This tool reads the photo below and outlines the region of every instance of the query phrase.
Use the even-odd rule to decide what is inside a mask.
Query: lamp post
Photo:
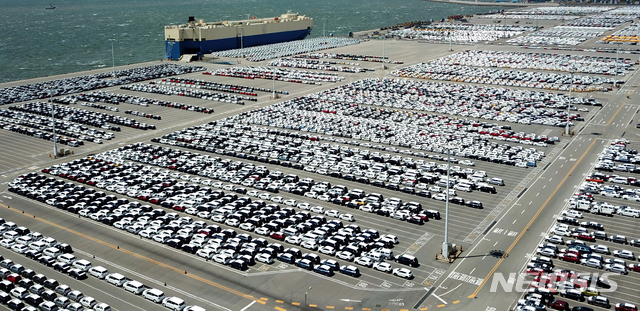
[[[53,144],[54,158],[58,156],[57,144],[56,140],[55,121],[55,111],[54,106],[52,100],[53,93],[51,89],[49,87],[50,98],[49,103],[50,101],[52,121],[53,139]]]
[[[614,88],[617,87],[617,82],[618,68],[619,56],[619,52],[620,42],[617,42],[617,46],[618,46],[616,50],[616,59],[615,68],[616,70],[614,80]]]
[[[115,68],[115,64],[114,47],[114,42],[117,40],[112,38],[108,40],[111,41],[112,58],[113,72],[113,76],[114,80],[116,77]]]
[[[382,63],[382,68],[384,71],[385,67],[385,50],[386,34],[384,34],[383,37],[383,46]],[[386,25],[387,23],[386,27],[389,27],[389,12],[383,12],[387,14],[387,18]]]
[[[445,219],[445,231],[444,240],[442,244],[442,254],[445,258],[449,258],[450,245],[448,241],[448,234],[449,212],[449,201],[450,168],[450,146],[446,146],[447,152],[447,177],[446,196]]]
[[[322,18],[323,25],[323,29],[322,36],[325,37],[326,37],[325,32],[326,24],[326,20],[327,22],[326,18]]]
[[[243,37],[243,32],[244,26],[242,26],[240,27],[241,37],[241,45],[242,57],[244,57],[244,52],[243,48],[244,50]]]
[[[570,110],[572,98],[571,96],[572,92],[573,84],[573,74],[575,70],[575,66],[574,64],[572,68],[570,71],[570,78],[569,97],[569,101],[567,109],[567,119],[565,127],[565,135],[569,136],[570,130]]]

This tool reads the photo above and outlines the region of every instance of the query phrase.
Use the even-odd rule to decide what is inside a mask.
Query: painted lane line
[[[507,255],[515,246],[519,241],[523,235],[527,232],[529,228],[532,224],[537,218],[564,183],[572,173],[584,157],[588,154],[589,150],[593,147],[598,139],[595,139],[592,143],[583,154],[576,162],[569,172],[565,175],[564,179],[560,182],[556,188],[547,199],[530,221],[524,228],[515,240],[507,250],[504,254]],[[472,295],[468,296],[468,298],[472,298],[476,297],[479,292],[493,274],[501,264],[507,256],[503,256],[496,264],[494,267],[484,279],[483,281],[474,292]]]
[[[254,304],[257,302],[255,301],[250,302],[247,306],[246,306],[242,309],[239,311],[244,311],[246,310]]]
[[[446,306],[447,302],[435,294],[432,294],[432,296],[433,296],[439,300],[444,304],[445,304]]]

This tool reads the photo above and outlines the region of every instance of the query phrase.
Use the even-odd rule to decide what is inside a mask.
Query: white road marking
[[[447,303],[447,302],[435,294],[432,294],[432,296],[436,297],[436,298],[446,305]]]
[[[498,241],[496,241],[493,246],[495,247],[498,243]]]
[[[239,311],[244,311],[250,307],[255,303],[256,303],[256,300],[254,300],[251,302],[246,306],[242,309]]]
[[[515,224],[517,220],[516,218],[512,223],[513,224]]]

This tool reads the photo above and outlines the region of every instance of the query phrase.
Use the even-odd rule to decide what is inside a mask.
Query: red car
[[[628,303],[619,303],[615,305],[615,311],[638,311],[637,307],[635,305]]]
[[[568,302],[561,300],[555,300],[549,304],[549,308],[551,309],[558,310],[570,310]]]
[[[275,239],[278,240],[283,241],[285,238],[284,234],[281,232],[273,232],[275,233],[271,233],[270,237]]]
[[[586,178],[586,181],[601,183],[603,183],[603,180],[599,178],[595,177],[590,177]]]
[[[544,270],[543,270],[539,268],[531,268],[526,271],[527,275],[538,276],[539,276],[545,273]]]
[[[632,271],[640,272],[640,265],[636,264],[629,264],[628,266],[629,270],[634,270]]]
[[[6,279],[9,281],[13,283],[15,283],[19,282],[22,278],[19,274],[16,273],[12,273],[8,275],[7,274]]]
[[[589,234],[582,233],[579,233],[572,235],[579,240],[589,241],[590,242],[594,242],[596,241],[595,237]]]
[[[578,263],[580,262],[580,258],[576,255],[572,253],[563,253],[558,256],[559,261],[560,260],[561,260],[569,262]]]

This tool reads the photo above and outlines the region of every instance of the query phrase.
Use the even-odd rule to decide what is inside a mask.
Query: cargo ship
[[[245,20],[233,21],[205,22],[201,19],[197,20],[193,17],[189,17],[187,24],[165,26],[165,46],[167,59],[178,60],[183,54],[194,54],[201,55],[217,51],[298,40],[303,39],[311,32],[313,25],[313,19],[309,17],[295,13],[288,12],[278,17],[264,18],[253,17]]]

